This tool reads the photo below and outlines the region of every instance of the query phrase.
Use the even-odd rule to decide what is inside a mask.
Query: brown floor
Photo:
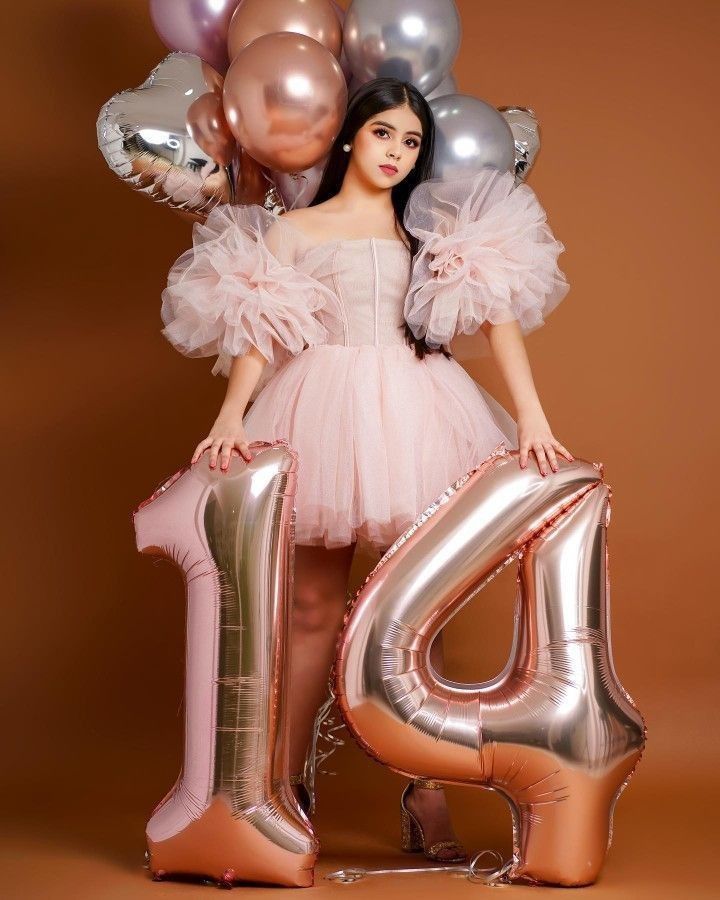
[[[199,884],[153,883],[143,865],[145,816],[142,809],[126,810],[133,787],[119,797],[99,802],[97,785],[87,788],[87,810],[63,814],[61,803],[48,800],[46,808],[18,813],[3,823],[0,844],[3,900],[87,900],[123,898],[193,897],[218,888]],[[706,784],[685,785],[642,772],[642,763],[616,806],[613,843],[598,883],[582,890],[598,898],[715,898],[719,896],[711,860],[717,857],[718,830],[714,802],[719,792],[708,792]],[[398,799],[405,779],[373,763],[350,742],[333,755],[326,765],[337,774],[318,776],[316,828],[322,847],[311,896],[406,898],[444,893],[444,900],[490,890],[461,876],[443,873],[375,875],[350,885],[327,881],[326,874],[344,867],[381,868],[426,865],[420,856],[399,851]],[[448,794],[458,834],[472,852],[488,847],[507,855],[510,849],[511,819],[503,799],[490,791],[450,788]],[[513,885],[497,888],[519,898],[564,890]],[[236,890],[260,896],[277,896],[277,888],[237,886]],[[362,771],[363,785],[351,774]],[[148,799],[148,809],[161,795]],[[341,812],[339,793],[345,803]]]

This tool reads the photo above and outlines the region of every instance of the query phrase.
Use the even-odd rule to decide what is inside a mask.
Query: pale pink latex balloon
[[[222,74],[226,71],[229,62],[227,52],[227,35],[229,22],[239,0],[150,0],[150,15],[157,34],[169,49],[193,53],[205,60]]]
[[[188,108],[186,120],[188,129],[193,140],[214,160],[223,167],[228,166],[232,160],[235,149],[235,141],[226,120],[221,97],[217,92],[207,92],[196,99]]]
[[[300,208],[306,208],[312,200],[317,192],[327,161],[326,157],[316,165],[306,170],[299,172],[286,173],[273,171],[271,175],[282,200],[285,210]]]
[[[344,43],[343,44],[339,59],[340,65],[342,69],[347,83],[349,83],[352,77],[352,69],[345,50]],[[341,33],[344,26],[345,14],[345,10],[334,0],[330,0],[340,23]]]
[[[500,445],[484,462],[449,487],[386,552],[360,590],[344,624],[335,665],[335,697],[348,728],[368,754],[399,773],[496,790],[510,803],[513,825],[513,857],[499,872],[505,880],[575,886],[596,881],[612,838],[613,805],[633,774],[645,746],[646,728],[641,714],[615,673],[611,651],[607,541],[610,489],[602,480],[602,464],[558,459],[559,469],[544,478],[535,466],[520,469],[517,452]],[[514,641],[504,671],[483,684],[459,684],[438,676],[429,663],[429,649],[441,628],[507,564],[518,559]]]
[[[182,874],[211,878],[225,888],[239,880],[297,887],[311,887],[319,844],[309,820],[295,800],[289,785],[289,699],[285,663],[289,652],[288,611],[292,596],[294,499],[297,485],[298,456],[285,440],[251,442],[252,461],[232,457],[227,473],[209,467],[210,452],[178,471],[132,513],[138,551],[168,558],[181,569],[186,590],[185,707],[184,755],[181,771],[174,785],[153,810],[146,827],[149,867],[155,880]],[[146,696],[152,702],[153,685],[148,685]]]
[[[342,125],[347,106],[347,88],[342,69],[333,54],[312,38],[292,32],[279,32],[259,37],[243,49],[233,61],[225,78],[223,101],[227,121],[237,141],[253,158],[266,167],[283,172],[296,172],[311,168],[326,156]]]
[[[230,61],[234,60],[240,51],[259,36],[280,32],[295,32],[311,37],[329,50],[336,58],[340,57],[342,42],[342,26],[330,0],[242,0],[235,10],[228,27],[228,52]]]

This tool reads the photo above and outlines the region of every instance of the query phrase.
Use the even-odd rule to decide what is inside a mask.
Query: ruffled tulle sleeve
[[[294,266],[294,230],[281,221],[281,217],[256,204],[240,205],[221,204],[212,209],[206,221],[193,225],[193,246],[184,252],[171,267],[162,297],[161,315],[164,326],[162,333],[180,352],[190,357],[218,356],[211,373],[229,376],[232,356],[243,355],[253,346],[268,360],[251,399],[289,358],[306,348],[324,343],[338,315],[336,295],[322,283]]]
[[[420,183],[411,193],[404,215],[405,226],[420,240],[420,249],[414,257],[409,288],[404,309],[405,318],[416,337],[424,337],[430,347],[447,345],[456,334],[474,334],[485,321],[496,324],[516,319],[524,335],[537,328],[567,294],[569,286],[556,261],[565,246],[555,238],[546,220],[546,214],[532,189],[524,184],[515,185],[514,174],[485,167],[476,174],[450,180],[431,179]],[[480,352],[487,352],[487,339],[482,332],[478,335]]]

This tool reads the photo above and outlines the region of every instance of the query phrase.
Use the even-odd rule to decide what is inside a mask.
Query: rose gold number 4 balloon
[[[295,801],[289,787],[287,741],[287,701],[282,674],[287,651],[288,612],[292,582],[297,455],[284,441],[250,443],[253,459],[248,463],[234,458],[227,474],[208,468],[209,452],[193,465],[182,468],[136,509],[133,515],[138,550],[171,559],[181,569],[186,583],[187,612],[185,749],[182,770],[169,794],[156,806],[146,828],[149,866],[156,880],[172,874],[203,876],[228,886],[237,880],[296,886],[311,886],[319,846],[309,821]]]
[[[387,551],[356,596],[340,640],[335,667],[335,695],[350,732],[371,756],[399,773],[494,789],[509,801],[513,820],[513,856],[506,880],[581,886],[596,880],[611,841],[613,808],[642,754],[646,732],[642,716],[615,674],[610,646],[607,535],[611,491],[602,479],[602,465],[559,459],[559,471],[542,477],[534,465],[520,469],[517,451],[508,452],[501,444],[482,464],[449,487]],[[444,679],[429,666],[429,648],[437,632],[511,560],[519,559],[514,641],[506,668],[489,683],[462,685]]]

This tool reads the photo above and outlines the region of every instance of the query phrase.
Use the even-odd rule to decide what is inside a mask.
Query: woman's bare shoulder
[[[327,216],[330,210],[326,209],[327,202],[311,207],[300,208],[288,210],[282,214],[284,218],[299,225],[307,224],[311,224],[315,222],[322,222]]]
[[[289,210],[282,214],[282,218],[311,237],[322,238],[337,225],[336,220],[329,215],[332,211],[332,207],[326,208],[329,201],[314,206]]]

